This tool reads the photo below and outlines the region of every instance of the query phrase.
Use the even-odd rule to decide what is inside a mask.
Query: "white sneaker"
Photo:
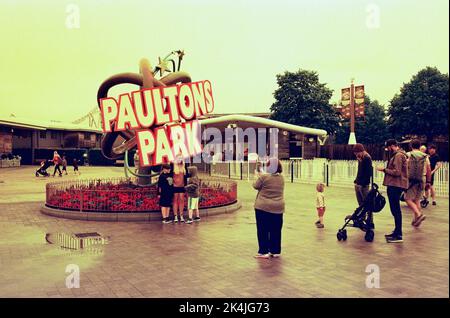
[[[269,259],[270,257],[270,255],[268,254],[259,254],[259,253],[255,255],[254,258]]]
[[[178,221],[178,216],[175,216],[174,219],[174,223],[177,223]]]

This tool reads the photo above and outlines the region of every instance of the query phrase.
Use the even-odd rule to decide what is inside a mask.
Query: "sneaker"
[[[264,259],[268,259],[270,258],[270,254],[259,254],[259,253],[255,255],[254,258]]]
[[[180,219],[180,223],[185,223],[185,221],[184,217],[181,217]]]
[[[403,241],[402,236],[398,236],[398,235],[397,236],[387,237],[386,239],[388,244],[389,243],[402,243]]]
[[[174,219],[174,221],[172,222],[177,223],[178,221],[178,216],[175,216]]]
[[[202,219],[200,217],[196,217],[193,219],[195,222],[198,222]]]
[[[395,233],[393,232],[390,234],[385,234],[385,238],[392,237],[396,236],[395,235]]]
[[[163,221],[164,224],[168,224],[172,223],[172,220],[168,218],[165,218]]]
[[[187,224],[192,224],[193,222],[193,220],[189,218],[184,222]]]
[[[324,224],[320,223],[319,223],[315,225],[317,226],[315,227],[320,228],[324,228]]]
[[[280,254],[275,254],[269,253],[269,255],[273,258],[278,258],[282,255]]]
[[[320,220],[318,220],[315,222],[315,226],[316,225],[320,224]]]
[[[432,205],[435,206],[437,205],[436,201],[432,201]]]
[[[418,227],[420,226],[422,222],[426,219],[426,216],[423,214],[419,216],[413,224],[413,226]]]

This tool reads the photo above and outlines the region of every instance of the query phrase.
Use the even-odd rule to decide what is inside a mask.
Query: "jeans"
[[[393,234],[398,236],[402,236],[402,214],[400,204],[400,199],[401,195],[404,190],[404,189],[397,187],[392,186],[388,186],[387,189],[387,194],[391,212],[394,218],[395,226],[395,228]]]
[[[58,171],[59,175],[63,175],[62,174],[60,167],[60,164],[55,164],[55,166],[53,176],[57,173],[55,172]]]
[[[256,222],[257,228],[257,234],[259,247],[258,254],[265,254],[269,253],[276,254],[281,254],[281,233],[283,222],[283,213],[278,214],[272,213],[257,209],[255,209]]]
[[[358,204],[360,207],[364,202],[365,198],[366,198],[369,191],[369,186],[364,186],[356,184],[355,185],[355,192]]]

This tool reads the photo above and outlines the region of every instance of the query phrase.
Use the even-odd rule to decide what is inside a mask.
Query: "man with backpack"
[[[419,140],[413,139],[410,144],[412,150],[407,153],[408,159],[408,164],[409,186],[405,193],[404,197],[407,204],[412,210],[414,214],[412,225],[416,227],[419,227],[426,217],[421,211],[420,201],[422,198],[426,185],[428,188],[431,181],[431,173],[430,162],[427,155],[420,150],[421,145]]]
[[[385,236],[388,243],[399,243],[403,242],[402,235],[402,214],[400,204],[400,197],[404,190],[408,188],[408,181],[407,158],[405,153],[400,149],[396,140],[392,139],[386,141],[386,147],[390,154],[390,158],[386,167],[381,166],[376,168],[377,170],[385,173],[383,184],[387,187],[387,194],[391,212],[394,218],[395,228],[392,233]]]

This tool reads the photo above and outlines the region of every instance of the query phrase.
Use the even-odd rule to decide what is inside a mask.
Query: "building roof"
[[[42,130],[53,130],[70,131],[93,132],[98,133],[102,133],[102,130],[90,127],[85,124],[76,124],[58,121],[47,121],[34,119],[30,118],[18,117],[13,114],[8,115],[0,114],[0,125],[20,128]]]

